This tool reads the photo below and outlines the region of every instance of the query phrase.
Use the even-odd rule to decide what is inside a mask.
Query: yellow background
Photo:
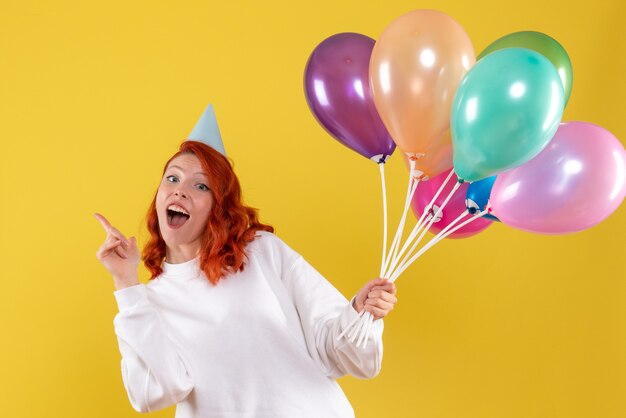
[[[136,417],[123,390],[112,320],[116,312],[111,279],[93,256],[105,235],[91,213],[100,211],[125,233],[142,235],[144,214],[158,183],[163,163],[190,131],[208,102],[214,102],[227,151],[234,161],[249,204],[261,209],[262,218],[348,296],[377,273],[382,227],[379,178],[376,165],[336,143],[317,124],[306,105],[302,85],[304,64],[315,45],[337,32],[356,31],[376,38],[395,17],[417,8],[439,9],[456,19],[470,36],[477,53],[498,37],[520,30],[544,31],[560,41],[571,56],[575,84],[563,120],[585,120],[603,126],[625,142],[626,9],[621,1],[407,1],[317,0],[308,2],[250,1],[50,1],[2,0],[0,16],[0,180],[2,197],[0,207],[0,415],[4,417]],[[399,280],[399,305],[386,322],[384,365],[380,377],[366,382],[347,377],[340,381],[359,417],[486,418],[626,417],[626,204],[592,230],[565,236],[539,236],[496,225],[474,238],[442,243],[421,259]],[[405,189],[405,168],[397,155],[387,164],[391,219],[397,220]],[[173,417],[173,408],[152,416]]]

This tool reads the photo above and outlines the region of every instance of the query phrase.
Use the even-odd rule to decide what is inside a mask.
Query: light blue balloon
[[[521,48],[506,48],[487,55],[474,65],[458,87],[451,109],[451,130],[453,142],[453,160],[456,173],[462,179],[470,182],[488,177],[503,171],[520,165],[536,156],[549,142],[558,128],[564,108],[564,89],[558,73],[550,61],[542,55],[532,50]]]

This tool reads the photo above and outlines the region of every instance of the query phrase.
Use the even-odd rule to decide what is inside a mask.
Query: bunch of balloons
[[[604,219],[620,205],[626,191],[624,148],[618,140],[603,128],[584,122],[560,123],[564,107],[569,99],[573,83],[571,62],[564,48],[550,36],[537,32],[517,32],[496,40],[475,58],[471,42],[461,26],[449,16],[435,10],[416,10],[399,17],[386,28],[378,41],[357,33],[343,33],[331,36],[318,45],[312,53],[306,66],[304,83],[307,102],[319,122],[338,141],[377,163],[384,163],[397,147],[409,158],[414,158],[417,176],[441,184],[436,176],[453,168],[460,178],[471,183],[490,178],[490,185],[468,200],[470,205],[483,201],[474,208],[484,210],[489,202],[493,214],[507,225],[539,233],[568,233],[588,228]],[[437,188],[432,185],[413,201],[417,213],[422,212]],[[457,232],[456,237],[468,236],[467,230]]]
[[[626,152],[622,144],[607,130],[587,122],[561,122],[562,115],[571,93],[573,79],[570,59],[562,46],[546,34],[528,31],[512,33],[495,41],[476,57],[471,42],[461,26],[449,16],[435,10],[415,10],[399,17],[386,27],[377,41],[358,33],[342,33],[326,38],[312,53],[305,68],[304,85],[308,105],[320,124],[339,142],[380,165],[383,187],[385,226],[381,275],[395,281],[414,259],[443,237],[464,238],[479,233],[496,220],[517,229],[546,234],[562,234],[584,230],[602,221],[618,208],[626,194]],[[387,252],[386,202],[383,167],[397,146],[409,166],[409,182],[404,212],[390,248]],[[411,205],[419,221],[402,247],[400,243],[407,209]],[[434,240],[416,253],[416,246],[427,229],[436,233]]]

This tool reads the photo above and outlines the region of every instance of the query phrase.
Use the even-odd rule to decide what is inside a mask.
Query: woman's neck
[[[199,243],[192,243],[188,244],[180,245],[171,247],[166,245],[166,257],[165,261],[170,264],[177,264],[186,262],[191,260],[197,257],[199,253],[200,247]]]

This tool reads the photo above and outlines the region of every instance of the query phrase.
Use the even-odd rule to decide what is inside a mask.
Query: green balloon
[[[559,126],[564,107],[563,87],[557,71],[547,58],[532,50],[521,48],[508,48],[488,54],[471,68],[457,89],[451,109],[451,131],[453,143],[453,156],[455,171],[460,178],[467,181],[476,181],[520,165],[537,155],[549,142]]]
[[[498,50],[515,47],[531,49],[545,56],[554,66],[557,70],[564,88],[564,100],[566,105],[568,103],[572,88],[573,78],[573,72],[571,62],[567,53],[560,43],[551,37],[540,32],[530,31],[522,31],[510,34],[498,39],[485,48],[477,57],[477,61],[489,54]]]

